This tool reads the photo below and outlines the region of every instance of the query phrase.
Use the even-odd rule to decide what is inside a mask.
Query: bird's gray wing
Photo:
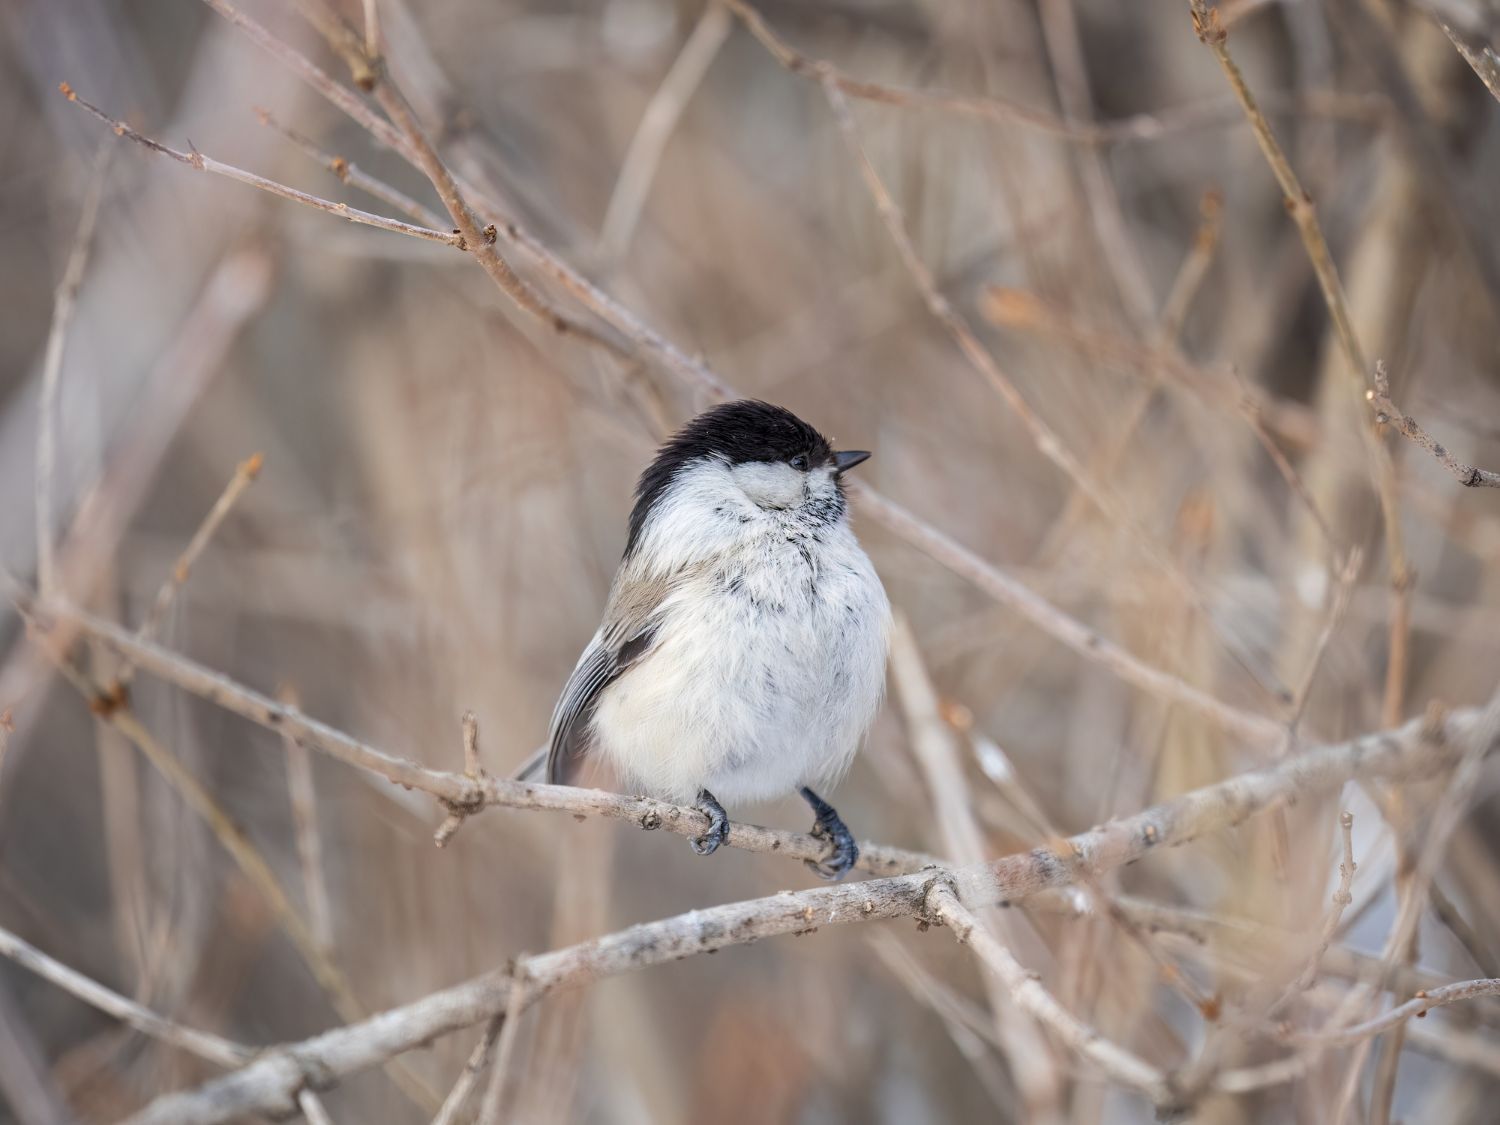
[[[581,656],[558,701],[551,722],[545,774],[550,784],[570,784],[588,746],[586,737],[593,710],[601,692],[627,670],[649,654],[661,628],[658,612],[677,581],[659,580],[617,583],[605,612],[604,624]]]

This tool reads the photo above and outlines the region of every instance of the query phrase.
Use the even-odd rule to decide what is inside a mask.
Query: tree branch
[[[919,89],[852,77],[829,62],[798,51],[772,29],[763,16],[744,0],[720,0],[777,62],[790,73],[809,76],[827,72],[846,96],[873,103],[949,113],[998,123],[1018,125],[1069,142],[1093,146],[1153,140],[1186,131],[1235,123],[1238,119],[1233,101],[1203,102],[1096,124],[1067,121],[1048,112],[992,96],[970,96],[937,89]],[[1277,109],[1359,120],[1378,120],[1384,105],[1379,99],[1344,96],[1311,100],[1284,97],[1276,101]]]
[[[1388,373],[1383,360],[1375,363],[1374,388],[1365,393],[1375,412],[1375,418],[1378,423],[1394,425],[1401,434],[1428,452],[1465,487],[1500,487],[1500,472],[1485,470],[1459,461],[1440,443],[1433,438],[1413,419],[1403,413],[1390,398]]]
[[[384,217],[310,194],[209,157],[197,151],[181,152],[142,134],[128,125],[113,118],[77,94],[65,81],[58,88],[69,101],[79,105],[110,128],[118,136],[131,140],[151,151],[168,157],[199,171],[222,176],[324,212],[353,223],[464,249],[468,248],[463,236],[456,232],[444,232]]]
[[[1015,901],[1084,876],[1096,878],[1163,846],[1176,846],[1236,824],[1269,806],[1326,792],[1351,779],[1429,773],[1457,756],[1493,750],[1500,710],[1500,693],[1484,707],[1453,712],[1444,719],[1437,740],[1421,720],[1345,743],[1311,749],[1295,757],[1189,793],[1043,848],[949,871],[937,870],[776,895],[680,915],[527,959],[527,1002],[558,989],[768,937],[904,915],[932,920],[928,904],[933,887],[945,883],[967,909]],[[160,1098],[131,1120],[131,1125],[210,1125],[250,1111],[286,1111],[299,1089],[326,1087],[443,1034],[498,1017],[510,1007],[512,970],[507,966],[372,1018],[267,1052],[249,1067],[193,1090]],[[591,793],[577,806],[563,799],[562,787],[528,786],[532,796],[550,800],[546,806],[587,812]]]

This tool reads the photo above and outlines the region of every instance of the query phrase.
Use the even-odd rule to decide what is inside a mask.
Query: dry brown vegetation
[[[592,5],[366,0],[12,0],[3,8],[0,364],[0,1104],[16,1122],[394,1121],[1488,1121],[1500,1073],[1500,878],[1490,753],[1499,742],[1500,484],[1500,72],[1493,15],[1469,0],[964,4],[615,0]],[[711,860],[686,848],[699,814],[643,798],[506,781],[543,735],[553,698],[596,620],[622,542],[633,476],[675,423],[730,393],[772,398],[875,455],[854,495],[855,519],[899,611],[889,703],[836,803],[866,844],[859,878],[824,887],[801,864],[821,854],[799,803],[751,811]]]

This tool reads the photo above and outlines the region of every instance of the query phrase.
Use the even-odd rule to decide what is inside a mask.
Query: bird
[[[758,803],[798,792],[815,814],[813,834],[828,843],[824,858],[806,864],[823,879],[839,881],[858,863],[858,845],[836,810],[818,794],[846,772],[876,715],[883,695],[891,610],[884,586],[850,526],[843,475],[870,457],[864,450],[835,451],[821,432],[784,407],[757,400],[737,400],[715,406],[686,423],[664,443],[638,480],[624,551],[597,631],[579,658],[555,706],[545,752],[546,781],[569,785],[590,753],[601,758],[640,793],[694,807],[707,816],[708,830],[689,841],[699,855],[713,854],[729,835],[725,804]],[[543,767],[540,751],[518,776],[534,777]]]

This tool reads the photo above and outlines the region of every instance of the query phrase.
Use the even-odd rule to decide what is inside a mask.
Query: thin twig
[[[354,94],[278,36],[225,0],[202,0],[216,13],[243,32],[260,47],[290,69],[302,81],[362,126],[383,146],[412,160],[413,150],[407,141],[394,126],[382,119]],[[337,35],[336,31],[329,29],[328,34]]]
[[[220,802],[189,772],[182,762],[154,737],[129,708],[129,693],[114,684],[107,686],[96,683],[68,657],[57,650],[51,638],[42,637],[41,646],[60,672],[80,693],[96,716],[108,723],[134,745],[195,814],[201,818],[266,903],[333,1006],[346,1021],[362,1019],[368,1014],[341,970],[296,909],[268,861]],[[394,1060],[389,1072],[392,1079],[417,1105],[434,1109],[440,1100],[402,1060]]]
[[[519,1036],[521,1017],[530,1000],[530,969],[527,957],[523,955],[516,958],[511,974],[510,994],[505,1012],[501,1019],[501,1032],[496,1049],[489,1083],[475,1125],[504,1125],[504,1099],[511,1062]]]
[[[1190,0],[1192,22],[1199,39],[1212,51],[1251,125],[1258,144],[1282,192],[1285,204],[1296,226],[1324,297],[1345,361],[1351,391],[1365,391],[1365,372],[1369,370],[1358,340],[1339,276],[1309,194],[1304,190],[1227,47],[1228,32],[1221,23],[1218,8],[1210,8],[1205,0]],[[1370,427],[1358,427],[1382,512],[1392,596],[1388,662],[1382,710],[1383,722],[1394,725],[1402,713],[1409,648],[1411,579],[1402,533],[1395,472],[1388,449]]]
[[[1278,744],[1285,727],[1274,719],[1250,713],[1224,703],[1169,672],[1145,662],[1085,624],[1059,610],[1052,603],[876,491],[856,482],[848,489],[857,499],[859,512],[872,517],[913,546],[1076,653],[1109,669],[1118,678],[1162,699],[1177,703],[1251,744],[1260,747]]]
[[[38,405],[39,416],[35,478],[36,505],[35,523],[38,587],[45,597],[58,593],[54,538],[56,517],[54,490],[58,401],[66,343],[102,203],[112,146],[101,145],[62,277],[55,291],[53,314],[46,343]]]
[[[710,0],[661,83],[650,100],[627,149],[607,205],[599,236],[600,251],[608,261],[619,261],[627,249],[667,143],[686,108],[732,29],[732,20],[726,8]]]
[[[370,195],[413,218],[417,223],[434,228],[441,227],[443,218],[435,211],[395,188],[367,173],[354,163],[342,156],[326,152],[304,135],[277,120],[269,111],[257,107],[255,111],[258,120],[264,125],[278,132],[295,146],[346,184]]]
[[[1398,896],[1399,908],[1383,949],[1380,969],[1373,984],[1353,990],[1333,1022],[1345,1023],[1344,1014],[1366,1006],[1375,994],[1385,989],[1400,966],[1414,959],[1417,928],[1428,898],[1427,889],[1433,882],[1454,831],[1468,810],[1484,757],[1476,748],[1500,738],[1500,695],[1487,705],[1476,720],[1475,739],[1462,751],[1427,823],[1425,837]],[[1369,1043],[1362,1039],[1348,1066],[1343,1087],[1343,1106],[1347,1106],[1356,1094]],[[1435,708],[1421,724],[1422,739],[1436,743],[1444,739],[1444,717],[1441,708]],[[1377,1075],[1377,1094],[1384,1088],[1388,1097],[1394,1080],[1395,1056],[1382,1054],[1383,1074]],[[1338,1107],[1330,1120],[1341,1121],[1346,1113]],[[1394,1031],[1397,1036],[1404,1034],[1405,1024],[1400,1022]]]
[[[930,268],[923,262],[907,230],[904,217],[867,154],[847,100],[835,81],[826,73],[822,75],[823,88],[837,124],[898,253],[931,314],[943,326],[973,368],[996,391],[1027,432],[1038,452],[1064,473],[1105,517],[1120,527],[1151,563],[1162,571],[1223,636],[1227,651],[1271,700],[1279,699],[1282,691],[1266,682],[1265,674],[1253,666],[1247,648],[1235,636],[1227,635],[1193,582],[1157,545],[1153,538],[1129,515],[1119,497],[1105,484],[1095,479],[1045,420],[1032,407],[973,332],[966,319],[940,291]]]
[[[936,881],[927,895],[927,906],[934,917],[951,927],[960,943],[971,945],[981,962],[1002,981],[1013,1000],[1074,1053],[1087,1060],[1118,1085],[1145,1095],[1158,1107],[1171,1103],[1173,1097],[1164,1074],[1068,1012],[1015,958],[1006,947],[987,932],[947,883]]]
[[[479,757],[477,719],[472,711],[466,711],[462,718],[464,777],[482,787],[485,776]],[[447,815],[434,834],[434,844],[439,848],[445,847],[470,814],[483,806],[482,802],[476,807],[455,802],[449,804]]]
[[[495,247],[497,232],[493,224],[482,229],[451,174],[421,128],[406,101],[387,80],[375,88],[375,96],[382,108],[410,144],[417,165],[437,191],[466,246],[491,278],[520,308],[541,320],[554,330],[563,333],[574,329],[574,323],[560,313],[518,276]]]
[[[308,916],[308,924],[316,941],[330,954],[334,948],[333,913],[325,873],[317,797],[310,752],[294,738],[284,734],[283,747],[287,756],[286,769],[288,794],[291,807]],[[297,699],[291,688],[283,688],[279,695],[283,702],[296,707]]]
[[[222,1067],[232,1068],[244,1065],[255,1057],[256,1050],[213,1034],[176,1023],[132,1000],[113,991],[47,955],[8,930],[0,928],[0,953],[82,1001],[143,1033]]]
[[[1156,339],[1167,347],[1175,347],[1180,339],[1184,323],[1212,263],[1221,238],[1223,223],[1223,193],[1215,188],[1205,191],[1200,200],[1199,210],[1200,220],[1189,251],[1179,266],[1156,319]]]
[[[1461,55],[1493,96],[1500,101],[1500,56],[1492,45],[1481,37],[1455,27],[1446,22],[1440,22],[1439,25]]]
[[[240,463],[224,490],[194,533],[185,549],[180,553],[169,574],[160,587],[151,607],[137,631],[139,637],[148,641],[155,640],[177,595],[186,583],[193,567],[235,505],[239,498],[257,477],[263,465],[262,454],[256,453]],[[133,678],[134,667],[126,660],[116,678],[117,684],[128,685]]]
[[[1290,1037],[1293,1042],[1328,1049],[1354,1045],[1390,1030],[1413,1018],[1421,1018],[1430,1010],[1453,1003],[1485,996],[1500,995],[1500,979],[1480,979],[1454,984],[1420,992],[1413,998],[1369,1020],[1337,1031],[1296,1033]]]
[[[1324,624],[1316,640],[1305,671],[1295,692],[1291,716],[1288,721],[1286,750],[1290,748],[1295,738],[1328,647],[1346,613],[1362,565],[1363,553],[1354,547],[1334,575],[1334,589]]]
[[[505,1019],[505,1015],[497,1015],[490,1020],[436,1116],[432,1120],[431,1125],[457,1125],[471,1095],[488,1068]]]
[[[833,66],[828,60],[813,57],[796,50],[770,28],[763,16],[744,0],[720,0],[744,22],[748,31],[783,68],[796,75],[828,74],[846,96],[885,105],[949,113],[999,123],[1017,125],[1070,142],[1093,146],[1155,140],[1188,130],[1233,124],[1239,119],[1232,102],[1207,102],[1147,113],[1098,124],[1066,121],[1048,112],[991,96],[970,96],[942,90],[913,88],[855,78]],[[1368,96],[1309,99],[1278,98],[1277,108],[1286,112],[1313,113],[1359,120],[1377,120],[1384,103]]]
[[[1268,430],[1262,410],[1263,396],[1257,396],[1237,371],[1230,369],[1233,379],[1239,391],[1240,412],[1291,492],[1303,505],[1330,550],[1337,550],[1337,541],[1330,525],[1313,495],[1279,444]]]
[[[1149,331],[1156,323],[1155,291],[1136,239],[1132,237],[1107,161],[1109,154],[1096,147],[1082,147],[1072,155],[1086,206],[1079,219],[1092,226],[1102,263],[1112,276],[1118,302],[1130,324],[1138,331]],[[1041,0],[1037,7],[1039,31],[1063,117],[1070,124],[1092,124],[1094,104],[1078,21],[1072,0]]]
[[[308,1090],[301,1090],[297,1096],[297,1104],[308,1125],[334,1125],[333,1120],[316,1094]]]
[[[1340,814],[1340,825],[1342,845],[1342,858],[1339,868],[1339,884],[1332,898],[1332,905],[1323,922],[1316,947],[1303,970],[1294,981],[1296,990],[1305,991],[1312,986],[1318,969],[1337,931],[1345,909],[1352,901],[1351,887],[1357,866],[1354,857],[1352,839],[1353,815],[1345,811]],[[1270,1012],[1273,1016],[1281,1005],[1280,1001],[1270,1007]],[[1282,1002],[1289,997],[1289,993],[1283,995]]]
[[[1143,342],[1136,337],[1087,321],[1028,290],[996,285],[985,288],[980,304],[981,313],[992,322],[1005,327],[1059,334],[1109,368],[1123,366],[1136,369],[1153,380],[1162,377],[1191,391],[1207,403],[1242,414],[1250,407],[1280,436],[1301,449],[1315,447],[1323,436],[1317,419],[1304,405],[1276,398],[1240,380],[1238,387],[1231,386],[1232,378],[1190,362],[1177,348],[1157,342]],[[1227,376],[1234,376],[1234,368],[1227,367]]]
[[[905,616],[897,613],[890,643],[890,675],[906,719],[911,747],[930,794],[931,821],[940,831],[941,852],[950,864],[965,865],[982,861],[988,849],[974,814],[963,772],[956,734],[943,717],[940,700],[923,663],[921,653]],[[1066,1100],[1061,1061],[1054,1057],[1045,1038],[1038,1034],[1036,1016],[1012,1001],[1005,982],[990,982],[990,1004],[999,1040],[1029,1121],[1057,1119]],[[996,910],[973,920],[1001,949],[1015,943],[1015,923]]]
[[[1394,425],[1401,434],[1428,452],[1465,487],[1500,487],[1500,472],[1481,469],[1459,461],[1440,443],[1433,438],[1412,418],[1402,413],[1390,398],[1389,376],[1384,361],[1377,360],[1374,370],[1374,387],[1366,392],[1367,399],[1372,405],[1377,423]]]
[[[366,55],[372,59],[380,59],[383,53],[380,47],[381,37],[378,9],[378,0],[363,0],[364,24],[365,36],[364,43]]]
[[[464,249],[469,248],[462,234],[418,226],[353,208],[347,204],[321,198],[214,159],[197,151],[181,152],[144,135],[112,117],[80,96],[66,83],[61,83],[60,90],[69,100],[81,106],[114,131],[116,135],[134,141],[149,150],[168,157],[199,171],[219,175],[313,208],[353,223]]]

